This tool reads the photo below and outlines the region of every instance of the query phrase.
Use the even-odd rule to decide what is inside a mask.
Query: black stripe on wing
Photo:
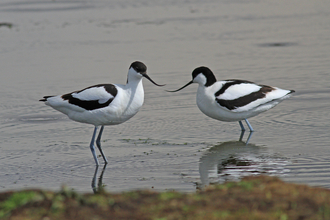
[[[215,93],[215,95],[216,97],[222,94],[230,87],[234,85],[246,83],[244,84],[254,84],[254,83],[249,81],[243,80],[238,80],[232,79],[234,80],[227,80],[225,81],[229,81],[223,85],[219,91]]]
[[[93,110],[106,107],[107,106],[111,103],[117,94],[117,89],[114,85],[110,84],[97,84],[99,85],[92,86],[79,91],[74,92],[63,95],[62,98],[64,100],[68,100],[69,103],[80,107],[85,109],[86,110]],[[103,103],[99,103],[99,100],[81,100],[72,96],[73,93],[77,93],[77,94],[87,89],[93,88],[94,87],[104,87],[107,92],[113,96],[113,97],[108,100],[107,102]]]
[[[268,93],[274,90],[275,89],[269,86],[262,86],[259,91],[253,92],[247,95],[237,98],[238,99],[228,100],[220,99],[216,98],[216,100],[220,106],[227,108],[229,110],[233,110],[243,106],[247,105],[252,102],[265,97],[267,93]],[[219,92],[218,90],[217,94]]]

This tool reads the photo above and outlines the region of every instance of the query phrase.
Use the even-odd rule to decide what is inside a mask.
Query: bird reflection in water
[[[200,159],[199,165],[200,183],[196,183],[199,190],[212,183],[221,183],[228,180],[235,181],[239,180],[242,177],[250,175],[264,174],[275,175],[284,173],[289,171],[285,167],[288,163],[286,159],[277,155],[271,155],[268,148],[264,147],[260,147],[253,144],[249,144],[252,135],[252,131],[245,142],[242,141],[244,135],[244,131],[242,131],[239,141],[232,141],[221,143],[212,147],[205,152]]]
[[[94,174],[91,185],[94,193],[97,194],[95,193],[100,193],[104,192],[104,186],[102,182],[104,173],[106,168],[107,164],[105,164],[102,169],[102,171],[98,180],[97,186],[96,184],[97,180],[97,176],[99,168],[99,166],[96,166]]]
[[[254,131],[251,131],[248,136],[247,141],[246,139],[245,145],[249,145],[248,144],[251,138]],[[244,142],[242,140],[244,136],[245,130],[242,130],[240,135],[239,142]]]

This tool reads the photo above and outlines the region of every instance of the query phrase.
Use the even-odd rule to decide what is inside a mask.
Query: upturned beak
[[[167,90],[165,91],[170,92],[175,92],[179,91],[193,83],[193,81],[188,82],[187,84],[180,88],[176,90],[171,91]]]
[[[142,73],[141,74],[141,75],[157,86],[165,86],[165,83],[164,85],[160,85],[156,83],[148,76],[146,72]]]

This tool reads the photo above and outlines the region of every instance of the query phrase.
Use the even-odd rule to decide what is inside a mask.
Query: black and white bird
[[[192,81],[191,81],[182,87],[176,90],[167,92],[176,92],[184,88],[193,83],[198,83],[199,85],[196,99],[197,105],[202,112],[206,115],[217,120],[229,122],[234,121],[238,121],[243,132],[245,129],[242,123],[244,119],[252,133],[254,131],[247,119],[251,117],[255,116],[272,108],[285,99],[289,98],[295,91],[293,90],[286,90],[265,85],[259,85],[249,81],[243,80],[237,80],[235,79],[231,80],[217,81],[212,71],[207,67],[202,66],[195,69],[192,73]]]
[[[96,144],[106,164],[108,163],[107,159],[102,150],[100,142],[103,130],[105,125],[115,125],[120,124],[128,120],[136,114],[144,103],[144,91],[142,82],[142,78],[145,77],[154,84],[158,86],[163,86],[156,83],[146,74],[147,68],[142,62],[136,61],[131,64],[128,71],[127,81],[126,85],[116,84],[100,84],[88,87],[84,89],[63,95],[53,96],[45,96],[40,101],[65,114],[71,119],[78,122],[90,124],[95,126],[90,146],[96,165],[100,165],[99,164],[95,151],[94,142],[98,127],[101,126],[98,136],[96,140]]]

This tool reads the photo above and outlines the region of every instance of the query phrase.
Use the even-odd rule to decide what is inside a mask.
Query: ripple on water
[[[9,12],[38,12],[57,11],[74,10],[85,9],[89,8],[92,6],[86,4],[85,1],[29,1],[25,2],[21,1],[21,2],[6,3],[0,4],[0,11]]]
[[[263,43],[257,44],[258,46],[263,47],[283,47],[296,46],[299,44],[296,42],[270,42],[268,43]]]
[[[62,184],[77,186],[78,189],[83,187],[86,188],[86,183],[90,182],[91,179],[94,172],[94,166],[90,166],[91,164],[85,162],[73,155],[67,157],[56,154],[51,154],[36,152],[32,152],[29,150],[22,150],[16,153],[6,154],[7,156],[0,159],[2,160],[9,161],[7,166],[2,169],[0,173],[1,179],[3,179],[3,190],[14,189],[21,189],[27,187],[29,188],[34,187],[38,187],[46,189],[58,190]]]
[[[62,115],[57,114],[52,115],[46,114],[40,114],[36,115],[27,115],[21,116],[17,118],[20,122],[27,123],[48,123],[57,121],[62,119],[65,117]]]
[[[298,155],[296,158],[293,158],[293,163],[289,164],[287,168],[291,170],[291,175],[284,177],[284,180],[299,183],[310,184],[308,185],[327,187],[325,188],[330,188],[330,162],[329,158],[323,155],[318,155],[313,157],[309,156],[307,157]]]

